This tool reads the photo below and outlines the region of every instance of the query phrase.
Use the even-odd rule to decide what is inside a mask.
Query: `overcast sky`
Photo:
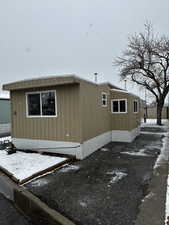
[[[0,14],[0,85],[5,83],[23,79],[49,75],[74,74],[88,79],[93,80],[93,72],[99,72],[98,81],[109,81],[124,88],[124,83],[119,83],[118,71],[112,67],[112,60],[121,53],[127,44],[128,35],[137,32],[144,31],[144,24],[147,20],[152,22],[155,30],[161,34],[169,35],[169,0],[89,0],[9,0],[1,1]]]

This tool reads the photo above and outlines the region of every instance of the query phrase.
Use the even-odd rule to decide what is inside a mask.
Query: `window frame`
[[[101,95],[101,99],[102,107],[107,107],[108,105],[108,94],[106,92],[102,92]],[[107,102],[106,103],[104,106],[103,101],[103,100]],[[106,97],[104,100],[103,95],[107,96]]]
[[[114,114],[126,114],[127,112],[127,99],[112,99],[111,102],[111,113]],[[118,109],[120,109],[120,101],[125,101],[125,112],[119,112],[121,111],[115,112],[113,110],[113,102],[116,102],[114,101],[118,102]]]
[[[27,92],[25,93],[26,99],[26,117],[29,118],[51,118],[59,116],[57,114],[57,99],[56,90],[46,90],[44,91],[39,91]],[[53,92],[55,97],[55,115],[42,115],[42,99],[41,97],[42,93],[47,93],[49,92]],[[40,94],[40,115],[29,115],[28,112],[28,95],[30,94]]]
[[[138,113],[139,111],[139,105],[138,100],[135,99],[133,102],[133,113]],[[135,101],[137,104],[137,111],[135,111],[135,106],[134,105]]]

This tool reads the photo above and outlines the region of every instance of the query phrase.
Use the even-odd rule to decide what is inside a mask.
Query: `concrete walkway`
[[[0,195],[0,225],[32,225],[32,223],[26,218],[18,212],[14,205],[1,194]]]
[[[140,207],[140,211],[137,217],[136,224],[137,225],[163,225],[165,224],[166,200],[167,182],[169,165],[168,166],[169,152],[169,133],[167,133],[165,139],[164,137],[163,147],[162,151],[159,157],[155,166],[153,175],[151,183],[149,187],[149,193],[144,199]]]

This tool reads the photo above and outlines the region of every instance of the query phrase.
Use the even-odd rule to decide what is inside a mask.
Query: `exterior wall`
[[[3,123],[7,124],[10,123],[10,100],[6,99],[0,99],[0,124],[5,124]]]
[[[82,118],[81,125],[83,129],[82,130],[82,142],[107,132],[111,130],[111,126],[110,107],[110,88],[106,85],[100,86],[93,84],[88,83],[84,81],[81,81],[80,88],[80,106]],[[106,107],[102,107],[101,96],[101,92],[106,92],[108,95],[108,106]]]
[[[8,99],[0,99],[0,135],[8,133],[10,133],[11,129],[9,128],[11,127],[10,123],[11,119],[10,108],[10,100]]]
[[[12,110],[12,137],[16,138],[38,139],[45,140],[71,142],[81,142],[81,132],[79,112],[79,85],[73,84],[75,85],[67,85],[55,87],[41,88],[12,91],[11,90]],[[26,97],[25,93],[33,91],[41,91],[44,90],[56,90],[57,100],[57,111],[58,117],[36,118],[26,118]]]
[[[111,116],[111,126],[112,130],[128,130],[130,131],[140,126],[140,120],[141,114],[140,109],[138,113],[134,113],[134,108],[133,103],[134,105],[134,100],[137,100],[138,102],[138,109],[139,107],[139,98],[124,92],[112,91],[111,94],[111,99],[127,99],[127,113],[112,113]]]

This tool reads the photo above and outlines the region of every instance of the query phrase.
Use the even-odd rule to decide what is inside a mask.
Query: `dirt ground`
[[[146,128],[146,132],[142,134],[132,143],[111,143],[96,152],[84,160],[75,162],[70,165],[61,168],[50,174],[33,181],[25,185],[25,187],[47,204],[69,218],[77,224],[82,225],[134,225],[139,211],[139,207],[144,196],[148,194],[148,188],[152,175],[154,164],[162,146],[162,142],[163,134],[152,134],[152,130],[150,130],[151,134],[147,134],[148,128]],[[127,154],[124,152],[129,152],[134,154]],[[162,132],[159,130],[153,131],[154,132]]]

